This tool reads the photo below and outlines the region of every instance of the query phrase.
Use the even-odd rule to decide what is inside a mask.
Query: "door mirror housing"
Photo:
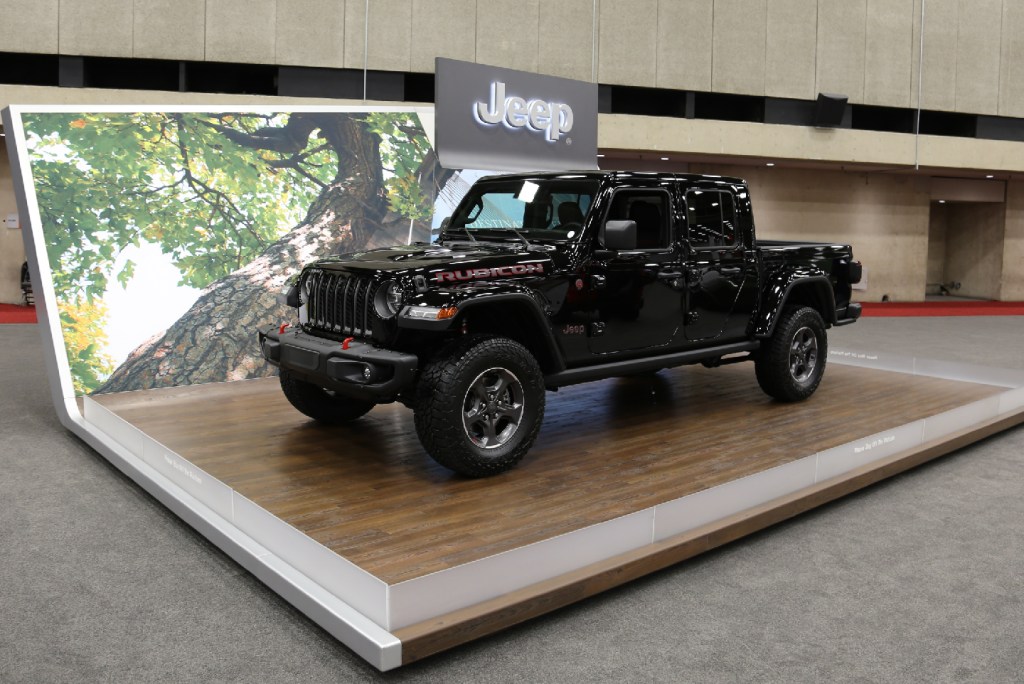
[[[636,222],[632,220],[611,220],[606,222],[602,228],[600,238],[604,247],[610,250],[623,251],[635,250],[637,246],[637,229]]]

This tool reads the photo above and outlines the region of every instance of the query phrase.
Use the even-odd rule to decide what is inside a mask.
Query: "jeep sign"
[[[597,132],[597,85],[592,83],[553,77],[443,58],[436,59],[435,101],[435,137],[437,152],[442,165],[448,168],[472,168],[494,170],[560,170],[596,168]]]
[[[549,141],[557,141],[562,135],[571,132],[573,124],[573,114],[571,106],[564,103],[549,103],[536,99],[527,102],[521,97],[505,97],[506,87],[505,83],[499,81],[491,84],[490,103],[480,102],[476,103],[475,111],[477,120],[484,124],[497,124],[502,122],[514,128],[520,128],[527,126],[536,131],[545,131]]]

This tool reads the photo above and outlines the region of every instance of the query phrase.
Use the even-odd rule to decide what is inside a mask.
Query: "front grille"
[[[317,269],[312,269],[307,273],[303,291],[306,295],[307,319],[307,327],[335,334],[359,337],[372,337],[371,321],[373,317],[374,297],[377,287],[372,279]]]

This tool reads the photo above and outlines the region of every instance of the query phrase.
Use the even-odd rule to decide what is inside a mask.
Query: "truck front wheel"
[[[342,424],[359,418],[371,410],[376,405],[371,402],[363,402],[346,397],[312,383],[300,379],[291,374],[288,370],[282,368],[280,372],[280,383],[284,394],[291,404],[302,413],[318,422],[330,425]]]
[[[510,339],[491,336],[473,336],[460,339],[444,350],[423,369],[417,389],[414,418],[418,436],[426,451],[441,465],[467,477],[481,477],[498,474],[511,469],[523,458],[533,444],[543,419],[545,404],[543,375],[535,359],[525,347]]]
[[[824,321],[817,311],[809,307],[789,307],[784,310],[771,338],[765,341],[755,359],[757,380],[763,391],[777,400],[790,402],[802,400],[813,394],[820,382],[825,368],[827,352],[827,339]]]

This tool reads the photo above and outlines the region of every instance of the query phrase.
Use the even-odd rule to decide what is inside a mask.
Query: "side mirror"
[[[443,218],[440,224],[440,229],[442,232],[450,225],[451,221],[451,216],[446,216],[448,217]]]
[[[600,237],[604,247],[610,250],[623,251],[635,250],[637,247],[637,229],[636,222],[632,220],[610,220],[605,223],[602,229]]]

